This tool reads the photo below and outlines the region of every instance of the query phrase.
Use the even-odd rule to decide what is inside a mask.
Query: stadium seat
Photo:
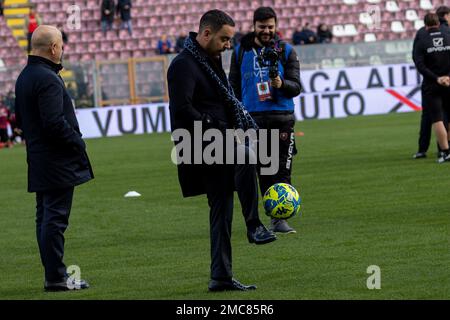
[[[418,30],[423,27],[424,27],[424,21],[422,20],[415,20],[414,23],[414,27],[417,31]]]
[[[385,7],[388,12],[396,12],[400,11],[400,9],[396,1],[387,1]]]
[[[406,9],[405,15],[406,19],[410,21],[414,21],[419,19],[418,15],[416,11],[417,10],[411,9],[407,10]]]
[[[396,33],[406,32],[402,22],[400,21],[392,21],[391,26],[391,30]]]
[[[332,34],[337,37],[340,37],[345,36],[345,32],[344,27],[343,25],[334,25],[332,28]]]
[[[433,8],[433,6],[430,0],[420,0],[420,8],[424,10],[432,10]]]
[[[367,42],[373,42],[377,40],[376,35],[373,33],[368,33],[364,35],[364,41]]]
[[[369,25],[373,23],[373,20],[371,16],[368,12],[361,12],[359,15],[359,22],[363,24]]]
[[[344,27],[344,32],[345,36],[354,36],[358,34],[358,32],[354,24],[346,24]]]

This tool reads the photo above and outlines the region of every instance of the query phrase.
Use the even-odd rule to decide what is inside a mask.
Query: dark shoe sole
[[[278,239],[275,236],[274,238],[270,238],[262,241],[259,241],[257,242],[250,238],[249,240],[248,238],[249,242],[250,243],[255,243],[256,245],[260,245],[270,243]]]
[[[84,283],[84,284],[77,287],[69,288],[68,286],[64,285],[58,285],[48,286],[44,286],[44,291],[49,292],[71,291],[76,291],[88,289],[90,286],[86,283]]]
[[[46,287],[43,289],[47,292],[57,292],[66,291],[70,291],[70,289],[66,287]]]
[[[66,287],[47,287],[49,288],[44,288],[44,291],[47,292],[53,292],[70,291],[78,291],[87,289],[90,287],[82,287],[78,288],[70,289]]]
[[[233,291],[241,291],[243,292],[248,291],[252,291],[257,289],[255,288],[253,288],[244,290],[228,288],[217,288],[219,289],[208,288],[208,291],[211,292],[216,292]]]
[[[252,291],[257,289],[257,287],[255,286],[250,286],[249,288],[242,290],[244,289],[240,289],[231,287],[224,287],[212,288],[208,287],[208,291],[211,292],[215,292],[232,291]]]

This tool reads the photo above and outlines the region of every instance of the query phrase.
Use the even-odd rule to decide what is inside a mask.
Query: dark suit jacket
[[[102,0],[101,9],[101,21],[110,21],[111,23],[114,21],[115,9],[115,4],[114,0]],[[105,10],[109,10],[110,12],[107,16],[105,13]]]
[[[203,129],[215,128],[223,131],[228,128],[233,128],[232,113],[231,107],[226,105],[219,90],[197,61],[187,50],[183,50],[172,62],[168,70],[168,82],[170,103],[169,104],[171,119],[171,130],[182,128],[188,130],[193,138],[193,131],[194,121],[203,121]],[[234,188],[234,167],[229,165],[181,164],[178,167],[178,175],[182,192],[185,197],[198,195],[206,193],[203,182],[203,178],[207,175],[212,175],[216,174],[218,170],[229,170],[229,184],[230,188]],[[218,75],[226,82],[226,75],[221,66],[220,61],[213,62],[201,48],[195,39],[195,33],[188,35],[193,39],[200,51],[207,59]]]
[[[119,13],[122,21],[126,21],[131,20],[131,9],[132,5],[131,0],[118,0],[117,5],[117,13]],[[125,9],[126,4],[127,5],[130,7],[127,9]]]
[[[16,113],[18,124],[23,131],[26,142],[28,169],[28,191],[32,192],[49,190],[69,187],[81,184],[93,178],[92,168],[85,150],[85,144],[82,139],[72,102],[65,88],[64,83],[58,73],[63,67],[44,58],[36,56],[29,56],[27,65],[18,77],[16,84]]]

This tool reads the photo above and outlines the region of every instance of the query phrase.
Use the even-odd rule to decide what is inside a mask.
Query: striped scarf
[[[235,127],[237,129],[241,129],[245,131],[249,129],[259,129],[256,123],[240,101],[235,97],[234,92],[227,78],[226,83],[220,78],[210,65],[205,57],[198,50],[197,46],[191,38],[192,37],[187,37],[184,43],[184,47],[198,62],[203,70],[204,70],[217,86],[219,90],[225,99],[226,104],[233,108],[234,113]]]

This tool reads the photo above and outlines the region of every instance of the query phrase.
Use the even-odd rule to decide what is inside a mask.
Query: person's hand
[[[443,77],[445,78],[443,81],[445,86],[448,87],[450,86],[450,77],[448,76]]]
[[[450,86],[450,77],[448,76],[442,76],[437,79],[438,84],[443,86],[448,87]]]
[[[106,15],[109,15],[110,13],[110,11],[106,9],[105,11],[104,11]]]
[[[280,76],[275,77],[277,78],[271,79],[271,86],[275,88],[281,88],[282,84],[282,80],[281,80]]]

